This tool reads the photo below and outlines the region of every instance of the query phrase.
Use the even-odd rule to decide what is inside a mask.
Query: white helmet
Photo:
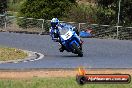
[[[53,28],[57,26],[59,24],[59,20],[57,18],[53,18],[51,21],[51,25]]]

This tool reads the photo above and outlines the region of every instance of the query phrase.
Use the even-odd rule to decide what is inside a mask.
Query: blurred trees
[[[101,15],[106,17],[106,19],[105,18],[103,19],[103,17],[101,18],[98,18],[101,20],[102,19],[102,22],[103,21],[108,19],[112,19],[108,21],[109,23],[116,24],[117,20],[118,13],[119,7],[118,8],[119,0],[97,0],[98,4],[98,6],[103,8],[103,10],[108,10],[108,9],[114,12],[114,14],[112,14],[109,16],[108,16],[104,13]],[[132,18],[132,11],[131,13],[132,9],[132,0],[121,0],[121,5],[120,20],[120,25],[126,26],[124,25],[131,26],[132,26],[132,20],[131,22]],[[108,24],[107,21],[106,24]]]
[[[119,0],[96,0],[97,2],[97,3],[93,5],[94,4],[80,4],[76,3],[76,0],[26,0],[21,6],[21,7],[19,11],[19,15],[18,16],[30,17],[37,18],[50,19],[54,17],[57,17],[67,21],[83,22],[96,23],[100,24],[115,25],[117,24],[118,10],[119,10],[118,6]],[[120,25],[127,26],[132,26],[132,6],[132,0],[122,0],[121,3],[121,8],[120,21]]]
[[[0,14],[4,14],[7,8],[7,0],[0,0]]]
[[[102,6],[103,8],[107,7],[108,9],[108,6],[112,4],[113,3],[115,3],[113,2],[118,0],[97,0],[99,6]]]
[[[66,16],[65,20],[78,22],[82,22],[95,23],[96,21],[95,22],[96,16],[96,14],[95,14],[97,10],[96,6],[94,7],[90,5],[80,4],[79,5],[75,5],[71,8],[67,14],[67,18]]]
[[[19,16],[29,17],[38,18],[50,19],[54,17],[62,18],[65,14],[67,10],[68,11],[72,5],[76,3],[76,1],[74,0],[26,0],[21,6],[19,14]]]

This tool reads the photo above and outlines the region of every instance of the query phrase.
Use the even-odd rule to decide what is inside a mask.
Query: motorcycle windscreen
[[[63,40],[67,40],[71,38],[73,34],[72,35],[72,31],[68,30],[61,30],[60,33],[60,35]]]

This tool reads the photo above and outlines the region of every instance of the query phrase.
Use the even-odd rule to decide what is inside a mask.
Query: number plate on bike
[[[72,33],[73,32],[69,31],[64,35],[61,35],[61,36],[64,40],[68,40],[70,37],[71,39]]]

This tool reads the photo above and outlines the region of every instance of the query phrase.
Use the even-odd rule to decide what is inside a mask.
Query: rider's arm
[[[51,28],[50,31],[50,35],[53,41],[57,42],[58,40],[58,36],[55,36],[54,29]]]

